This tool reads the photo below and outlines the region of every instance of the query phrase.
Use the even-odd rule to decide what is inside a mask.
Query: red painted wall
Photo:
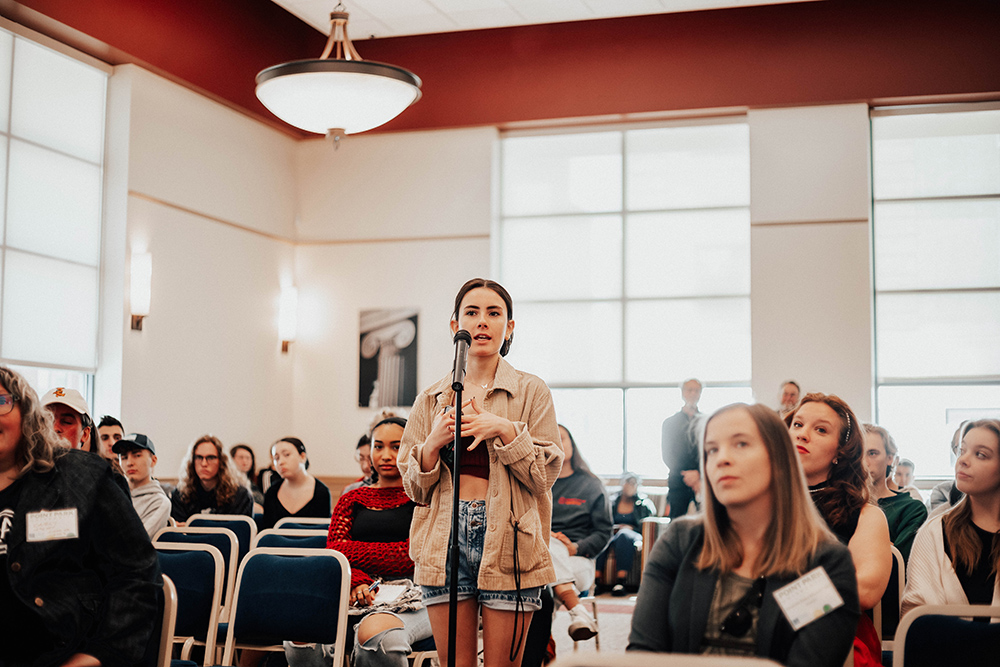
[[[355,43],[364,58],[407,67],[423,79],[424,97],[384,129],[405,130],[484,125],[570,117],[735,106],[756,107],[862,101],[885,97],[994,94],[1000,99],[1000,3],[996,0],[823,0],[825,1],[362,41]],[[318,57],[325,38],[268,0],[23,0],[19,3],[100,40],[138,60],[270,122],[275,122],[254,97],[254,76],[262,68],[288,60]],[[0,9],[19,4],[0,0]]]

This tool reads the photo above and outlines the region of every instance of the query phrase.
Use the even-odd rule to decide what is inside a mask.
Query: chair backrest
[[[236,648],[253,648],[265,650],[282,651],[282,640],[333,645],[334,651],[332,665],[338,666],[344,663],[347,618],[347,603],[350,586],[350,566],[342,553],[327,549],[256,548],[250,552],[240,568],[222,664],[230,665]]]
[[[178,610],[178,598],[177,591],[170,577],[165,574],[162,577],[163,583],[164,606],[157,663],[158,667],[170,667],[176,621]]]
[[[168,527],[159,530],[154,536],[153,545],[158,548],[160,543],[206,544],[213,546],[222,554],[224,569],[220,620],[227,620],[235,585],[235,579],[238,567],[239,548],[237,539],[233,531],[226,528],[216,527]]]
[[[315,548],[326,548],[327,542],[327,532],[323,530],[277,529],[266,529],[258,533],[254,547]]]
[[[996,666],[1000,652],[1000,623],[984,623],[969,619],[983,617],[1000,618],[1000,606],[986,605],[929,605],[915,608],[907,613],[900,623],[894,644],[893,667],[937,667],[941,665],[961,665],[965,667]]]
[[[648,517],[642,520],[641,531],[643,540],[642,557],[642,563],[645,564],[653,547],[659,536],[666,528],[670,521],[669,517]]]
[[[185,641],[189,637],[205,644],[205,665],[213,664],[218,622],[222,598],[224,565],[221,553],[213,545],[159,542],[155,544],[162,573],[173,578],[177,599],[178,619],[171,635]]]
[[[329,528],[331,517],[322,518],[306,517],[286,517],[281,519],[275,524],[274,528],[295,529],[316,529],[321,526],[325,528]]]
[[[900,551],[893,546],[891,549],[893,561],[890,579],[881,600],[881,625],[876,628],[880,631],[880,637],[884,643],[893,641],[899,622],[900,607],[905,585],[905,562]],[[891,646],[883,646],[883,650],[891,650]]]
[[[198,514],[191,517],[186,525],[193,527],[220,527],[227,528],[233,531],[237,538],[239,546],[239,560],[241,561],[252,547],[257,533],[257,525],[251,517],[243,515]]]
[[[779,663],[765,658],[705,655],[644,653],[632,652],[625,654],[579,652],[567,652],[565,657],[557,658],[550,667],[721,667],[779,667]]]

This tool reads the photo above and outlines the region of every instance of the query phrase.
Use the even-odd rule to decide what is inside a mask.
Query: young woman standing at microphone
[[[451,323],[453,335],[463,328],[471,334],[463,393],[461,433],[459,531],[457,537],[460,549],[455,667],[477,667],[479,614],[481,607],[486,667],[519,667],[523,653],[523,637],[534,611],[540,608],[540,587],[556,580],[548,549],[551,515],[550,488],[561,471],[562,453],[551,394],[542,379],[517,370],[501,358],[510,350],[514,329],[511,297],[499,283],[479,278],[466,282],[456,296]],[[415,581],[421,586],[442,666],[447,664],[453,478],[450,446],[455,436],[454,393],[450,374],[418,395],[403,436],[398,462],[407,496],[426,507],[415,508],[410,535],[410,554],[415,564]]]

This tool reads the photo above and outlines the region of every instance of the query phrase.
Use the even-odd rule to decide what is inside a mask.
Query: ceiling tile
[[[506,6],[493,9],[486,9],[470,11],[453,12],[452,17],[460,27],[461,30],[470,30],[502,27],[525,24],[530,22],[512,8]]]
[[[666,10],[663,4],[669,4],[669,2],[662,3],[658,0],[585,0],[585,4],[591,9],[595,18],[604,18],[664,13]]]
[[[507,0],[426,0],[437,8],[443,13],[454,14],[470,11],[493,10],[504,9],[509,8],[510,4]]]
[[[366,39],[388,37],[397,35],[389,27],[382,22],[374,18],[356,19],[352,13],[348,26],[348,33],[352,41],[356,43],[356,47]],[[364,52],[360,53],[364,58]],[[364,49],[361,45],[360,49]]]
[[[530,23],[545,23],[571,21],[592,19],[598,16],[581,0],[509,0],[515,9]]]
[[[807,0],[344,0],[347,11],[351,14],[350,31],[352,38],[383,37],[433,33],[499,27],[687,11],[715,8],[811,1]],[[338,0],[273,0],[279,5],[324,33],[328,32],[329,14]]]

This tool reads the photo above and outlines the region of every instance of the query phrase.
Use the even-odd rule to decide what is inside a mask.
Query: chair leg
[[[591,615],[594,620],[598,632],[594,637],[596,651],[600,651],[600,639],[599,624],[597,610],[597,603],[596,599],[593,595],[593,590],[591,594],[580,599],[581,603],[586,603],[590,605],[591,609]],[[574,639],[573,646],[574,652],[578,650],[578,641]]]
[[[600,650],[600,640],[599,623],[597,609],[597,603],[596,598],[591,597],[589,600],[591,606],[592,612],[592,616],[595,622],[595,626],[597,626],[598,632],[594,637],[595,643],[595,650],[599,652]]]

